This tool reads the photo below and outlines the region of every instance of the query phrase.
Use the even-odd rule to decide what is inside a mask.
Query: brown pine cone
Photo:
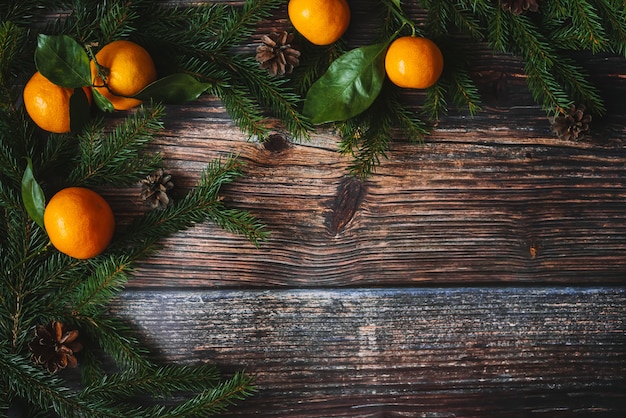
[[[45,325],[38,325],[35,329],[35,338],[28,345],[31,352],[31,359],[37,364],[43,365],[49,372],[54,373],[66,367],[73,368],[77,366],[77,360],[73,353],[81,351],[83,347],[78,340],[79,332],[76,330],[65,330],[64,325],[60,322],[54,320]]]
[[[153,209],[164,209],[173,203],[173,201],[168,193],[175,186],[171,180],[172,176],[166,173],[161,167],[141,181],[142,185],[141,196],[145,203]]]
[[[561,139],[578,141],[584,139],[585,135],[590,131],[590,124],[592,120],[592,116],[584,113],[585,111],[585,106],[583,105],[578,106],[572,105],[567,113],[556,116],[552,124],[552,131]]]
[[[503,10],[505,10],[517,15],[521,14],[527,11],[533,12],[537,12],[539,8],[538,0],[500,0],[500,4]]]
[[[281,33],[272,33],[268,35],[264,35],[261,40],[262,44],[257,47],[255,59],[260,63],[260,67],[268,70],[271,76],[280,76],[291,73],[295,67],[299,65],[300,52],[291,44],[295,36],[285,31]]]

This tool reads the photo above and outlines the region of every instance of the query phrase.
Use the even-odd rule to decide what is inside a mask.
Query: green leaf
[[[90,61],[86,52],[81,45],[76,42],[72,37],[66,35],[52,36],[41,34],[38,37],[38,43],[35,53],[35,64],[38,71],[53,83],[65,87],[80,87],[92,85],[91,78]]]
[[[202,83],[192,76],[184,73],[175,73],[160,79],[150,84],[137,94],[134,97],[140,100],[150,100],[150,99],[168,104],[180,104],[189,101],[195,100],[203,93],[213,85],[210,83]]]
[[[97,107],[101,110],[105,112],[114,112],[115,109],[109,99],[102,95],[96,88],[92,89],[92,93],[93,99]]]
[[[73,132],[79,132],[81,129],[90,118],[90,105],[85,91],[81,88],[76,88],[70,99],[70,130]]]
[[[380,92],[385,78],[384,57],[388,44],[382,43],[363,47],[351,50],[335,60],[328,69],[310,88],[305,99],[303,113],[310,118],[313,124],[318,124],[349,119],[363,112],[372,104]]]
[[[21,188],[22,198],[28,215],[42,228],[44,228],[43,216],[45,209],[45,196],[40,186],[34,177],[32,169],[32,159],[27,158],[28,163],[22,179]]]

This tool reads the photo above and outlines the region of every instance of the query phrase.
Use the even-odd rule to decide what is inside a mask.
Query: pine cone
[[[539,8],[538,0],[501,0],[500,2],[502,9],[510,12],[517,15],[521,14],[526,11],[537,12]]]
[[[35,329],[35,338],[28,345],[31,352],[31,359],[37,364],[44,365],[49,372],[54,373],[66,367],[73,368],[77,366],[77,360],[74,354],[82,349],[82,344],[77,340],[79,333],[77,330],[64,330],[64,326],[61,322],[53,320],[46,325],[38,325]]]
[[[142,185],[141,197],[145,202],[149,206],[153,209],[165,209],[174,202],[167,193],[173,189],[174,185],[171,180],[173,176],[167,174],[161,167],[141,181]]]
[[[590,124],[592,120],[592,116],[588,114],[584,114],[585,108],[584,104],[579,106],[572,105],[567,113],[556,116],[552,124],[552,130],[560,139],[571,140],[579,140],[583,139],[590,129]]]
[[[271,76],[290,74],[299,63],[300,52],[291,45],[295,36],[285,31],[281,33],[274,32],[268,35],[262,36],[262,44],[257,47],[256,52],[256,60],[260,63],[260,67],[268,70]]]

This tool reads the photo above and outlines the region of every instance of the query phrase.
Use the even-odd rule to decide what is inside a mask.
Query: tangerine
[[[339,39],[348,28],[350,21],[350,9],[346,0],[290,0],[288,4],[288,14],[292,24],[297,31],[313,44],[320,45],[328,45],[333,43]]]
[[[157,74],[153,60],[147,50],[132,41],[124,40],[117,40],[106,45],[94,56],[104,78],[103,80],[95,63],[91,61],[91,71],[94,88],[111,102],[115,110],[127,110],[141,104],[140,100],[130,97],[138,93],[148,85],[156,80]]]
[[[422,89],[427,88],[435,84],[441,75],[444,66],[443,57],[440,48],[431,40],[423,37],[405,36],[397,39],[390,45],[386,53],[385,60],[385,68],[387,75],[392,82],[400,87]]]
[[[26,111],[35,124],[44,130],[55,133],[66,133],[70,131],[70,99],[74,93],[75,89],[59,86],[53,83],[37,70],[26,84],[23,91],[24,104]],[[85,87],[83,89],[90,104],[91,102],[91,92],[89,88]]]
[[[111,241],[115,228],[115,220],[111,208],[104,198],[97,193],[89,189],[81,187],[71,187],[60,190],[53,196],[47,205],[44,212],[44,225],[51,242],[56,249],[65,254],[78,259],[85,259],[93,257],[103,252]]]

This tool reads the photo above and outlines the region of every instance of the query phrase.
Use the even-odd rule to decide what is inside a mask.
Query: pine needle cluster
[[[43,12],[71,10],[53,25],[56,33],[70,33],[79,39],[100,41],[133,34],[142,23],[137,18],[139,11],[125,10],[131,2],[77,2],[69,5],[64,2],[15,2],[2,12],[0,27],[0,266],[0,413],[24,416],[102,417],[210,416],[255,393],[252,378],[242,372],[225,378],[212,365],[164,365],[155,363],[130,325],[108,312],[108,304],[131,278],[135,267],[158,250],[160,240],[207,219],[258,244],[268,236],[264,226],[247,212],[226,207],[220,198],[221,187],[243,176],[242,165],[234,156],[208,163],[196,188],[164,210],[148,211],[117,231],[112,243],[103,254],[87,260],[78,260],[60,253],[53,248],[44,229],[28,215],[23,187],[26,169],[30,169],[48,198],[58,189],[69,186],[118,187],[135,185],[162,163],[160,155],[148,153],[148,147],[163,127],[164,106],[152,102],[118,121],[97,117],[76,134],[46,134],[36,128],[25,114],[20,99],[24,81],[33,71],[34,36],[29,28],[44,22]],[[33,339],[36,327],[54,320],[78,330],[85,347],[78,355],[80,376],[75,378],[65,370],[52,374],[31,360],[28,345]],[[241,16],[228,12],[229,23],[248,24]],[[240,29],[231,27],[232,35]]]

